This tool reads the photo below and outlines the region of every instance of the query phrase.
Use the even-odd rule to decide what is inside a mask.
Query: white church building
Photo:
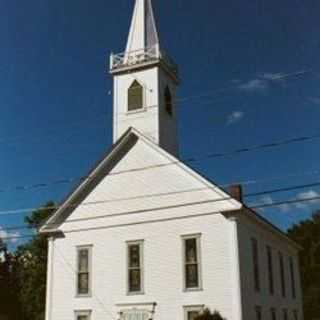
[[[228,193],[180,161],[178,155],[176,91],[179,84],[178,67],[162,50],[154,17],[151,0],[136,0],[127,46],[123,54],[110,55],[110,71],[114,81],[113,146],[102,160],[67,198],[52,217],[43,225],[40,231],[48,236],[48,256],[46,320],[192,320],[206,308],[219,311],[226,320],[303,320],[298,252],[300,248],[282,232],[242,203],[240,187],[235,187]]]

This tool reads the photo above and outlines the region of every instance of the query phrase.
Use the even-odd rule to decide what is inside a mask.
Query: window
[[[128,90],[128,111],[132,111],[136,110],[144,108],[143,107],[143,88],[139,83],[139,82],[135,80],[132,84]]]
[[[258,292],[260,291],[260,281],[259,266],[259,262],[258,247],[258,243],[256,239],[254,238],[251,239],[252,247],[252,251],[253,267],[254,285],[255,291]]]
[[[279,262],[280,272],[281,282],[281,286],[282,296],[285,297],[286,295],[286,286],[285,279],[284,262],[283,255],[280,251],[279,254]]]
[[[135,294],[143,293],[143,267],[142,269],[143,263],[143,241],[136,241],[134,242],[128,242],[127,250],[128,264],[128,293],[131,294],[137,293]]]
[[[270,294],[273,295],[274,293],[274,285],[273,268],[273,263],[272,248],[269,246],[267,246],[267,255],[268,271],[269,289]]]
[[[292,294],[292,298],[295,299],[296,297],[296,289],[295,278],[294,261],[292,257],[290,257],[290,262],[289,260],[290,266],[290,270],[291,284]]]
[[[271,320],[277,320],[276,313],[276,312],[275,308],[273,308],[269,311],[271,311]]]
[[[76,311],[75,314],[75,320],[90,320],[91,316],[91,311]]]
[[[167,86],[165,90],[165,109],[168,114],[171,115],[173,114],[173,106],[172,97],[169,87]]]
[[[184,265],[184,286],[185,290],[199,289],[201,288],[200,265],[200,234],[195,236],[183,236],[183,243]]]
[[[299,311],[295,310],[293,312],[293,318],[294,320],[298,320],[298,312]]]
[[[255,308],[256,320],[262,320],[262,308],[260,306],[256,306]]]
[[[184,315],[185,313],[184,319],[187,320],[193,320],[197,317],[203,312],[204,308],[204,306],[200,305],[198,306],[190,306],[184,307]]]
[[[283,320],[288,320],[288,313],[287,309],[284,309],[283,312]]]
[[[77,250],[77,295],[80,296],[86,296],[90,295],[91,269],[91,251],[92,247],[85,246],[87,247],[78,247]]]

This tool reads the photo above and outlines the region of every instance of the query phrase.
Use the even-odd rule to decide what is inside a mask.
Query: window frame
[[[274,284],[275,284],[274,279],[274,275],[273,256],[273,249],[271,246],[267,245],[266,247],[267,253],[267,260],[268,276],[268,280],[269,294],[273,296],[275,292],[275,288]]]
[[[271,320],[277,320],[277,313],[276,308],[271,308],[270,310]]]
[[[92,270],[92,257],[93,245],[82,245],[80,246],[76,246],[76,293],[76,297],[78,298],[82,298],[91,297],[92,295],[92,277],[93,279]],[[88,250],[88,293],[83,294],[79,292],[79,252],[82,250]]]
[[[289,320],[289,316],[288,309],[283,309],[282,312],[283,310],[282,314],[283,312],[283,320]]]
[[[189,312],[198,312],[200,314],[204,311],[205,307],[204,305],[185,305],[187,306],[183,306],[184,314],[184,320],[188,320],[188,316]]]
[[[88,318],[88,320],[92,319],[91,318],[92,311],[90,310],[78,310],[74,311],[74,319],[77,320],[78,320],[78,317],[81,316],[87,316]]]
[[[284,299],[286,296],[286,286],[285,269],[284,256],[282,252],[280,250],[278,254],[279,258],[279,266],[280,276],[281,294]]]
[[[259,251],[259,245],[258,241],[255,237],[251,237],[251,248],[252,260],[253,274],[254,290],[256,293],[260,293],[261,291],[261,285],[260,270]]]
[[[201,244],[201,239],[202,235],[201,233],[197,233],[195,234],[183,235],[181,236],[182,244],[182,259],[183,265],[182,263],[183,275],[183,291],[186,292],[199,291],[203,290],[202,275],[202,265]],[[196,251],[197,249],[196,255],[197,255],[198,285],[197,287],[187,287],[186,268],[186,241],[192,239],[196,239]]]
[[[262,311],[262,307],[260,306],[255,306],[255,320],[261,320],[263,319]],[[260,318],[258,319],[258,313],[260,313]]]
[[[126,241],[126,287],[127,295],[141,295],[145,294],[144,287],[144,240],[136,240],[132,241]],[[130,291],[130,282],[129,284],[130,278],[130,264],[129,266],[130,258],[130,246],[135,246],[138,245],[139,247],[139,258],[140,282],[140,290],[138,291]]]
[[[139,81],[135,79],[130,85],[127,90],[127,106],[126,111],[127,109],[127,114],[132,114],[146,111],[145,102],[145,92],[144,87]],[[130,110],[129,106],[130,106],[129,100],[130,98],[130,90],[132,90],[134,82],[135,83],[137,83],[141,89],[141,107]]]
[[[296,275],[295,269],[296,270],[293,256],[289,257],[289,262],[290,274],[291,288],[292,298],[295,299],[296,299],[296,279],[295,275]]]

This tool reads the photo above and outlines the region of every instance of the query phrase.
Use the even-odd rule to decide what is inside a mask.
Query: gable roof
[[[228,211],[235,211],[241,209],[242,204],[212,182],[207,179],[197,172],[186,165],[181,161],[161,148],[142,134],[137,130],[131,127],[121,137],[104,156],[102,160],[92,169],[86,179],[79,184],[66,198],[59,207],[52,217],[51,217],[44,223],[40,229],[40,233],[53,233],[57,232],[59,227],[65,220],[92,191],[111,171],[121,160],[135,144],[137,144],[138,140],[142,140],[150,146],[157,152],[163,155],[170,161],[169,163],[176,165],[186,172],[188,174],[203,183],[210,189],[214,190],[221,198],[223,200],[229,203],[229,207]],[[154,167],[168,166],[167,162]],[[146,168],[137,168],[136,171],[144,170]]]
[[[227,192],[222,189],[213,182],[203,176],[194,169],[191,168],[175,157],[167,152],[137,130],[131,127],[120,138],[106,153],[103,157],[92,169],[86,179],[79,184],[65,199],[54,214],[43,224],[39,231],[48,234],[60,232],[59,228],[64,222],[73,212],[99,184],[138,142],[141,139],[150,146],[157,152],[163,155],[168,159],[170,164],[175,164],[188,174],[204,184],[205,186],[214,191],[220,196],[220,199],[229,203],[229,209],[220,210],[221,213],[236,214],[241,213],[247,216],[263,227],[269,230],[280,237],[298,250],[302,249],[281,230],[267,220],[258,213],[245,205],[245,203],[234,198]],[[149,168],[163,167],[168,166],[168,163],[164,163]],[[145,170],[145,168],[137,168],[132,171],[138,171]],[[143,211],[153,211],[151,210],[140,210]],[[187,203],[186,206],[191,205]],[[210,200],[206,202],[210,203]],[[215,200],[211,200],[213,203]]]

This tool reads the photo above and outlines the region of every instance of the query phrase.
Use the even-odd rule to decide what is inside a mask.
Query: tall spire
[[[151,0],[136,0],[134,11],[131,24],[130,31],[127,43],[126,52],[129,53],[134,51],[143,50],[149,48],[154,47],[159,45],[159,39],[156,25]]]

